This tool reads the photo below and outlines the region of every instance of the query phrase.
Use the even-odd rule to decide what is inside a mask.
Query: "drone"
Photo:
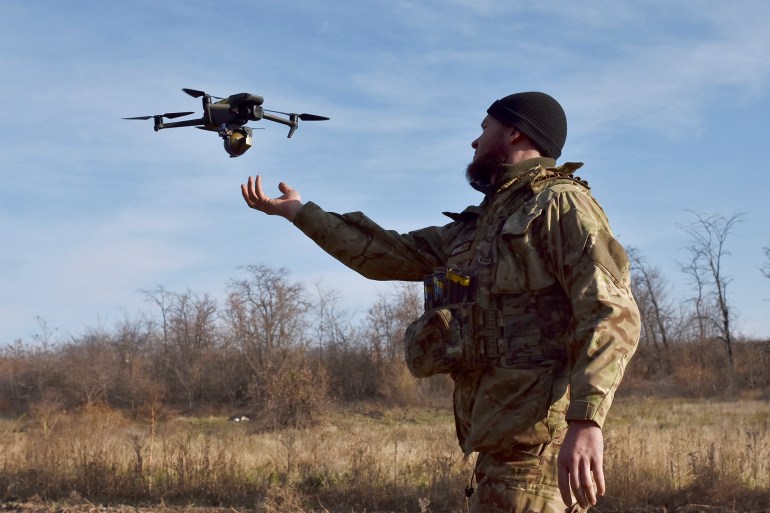
[[[197,119],[167,122],[163,119],[173,119],[190,115],[195,112],[176,112],[154,115],[123,118],[129,120],[154,120],[154,128],[156,132],[162,129],[191,126],[204,130],[216,132],[223,139],[225,151],[233,158],[243,155],[252,145],[252,129],[245,125],[250,122],[265,119],[289,126],[288,138],[292,137],[299,125],[299,121],[315,121],[328,120],[328,117],[305,113],[299,114],[267,110],[262,107],[264,100],[262,96],[246,93],[233,94],[225,98],[210,95],[202,91],[186,88],[182,88],[185,93],[195,98],[202,98],[203,116]]]

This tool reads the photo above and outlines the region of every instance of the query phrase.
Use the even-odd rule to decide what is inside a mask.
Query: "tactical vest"
[[[572,308],[569,299],[544,262],[537,231],[533,229],[539,216],[559,192],[577,187],[587,189],[586,183],[570,175],[577,167],[566,164],[559,168],[549,169],[537,168],[503,186],[485,206],[468,208],[461,214],[444,213],[462,226],[452,246],[446,268],[439,269],[425,280],[425,314],[408,328],[405,339],[406,361],[414,376],[425,377],[440,372],[454,373],[486,366],[513,367],[520,365],[567,361],[566,342],[572,318]]]

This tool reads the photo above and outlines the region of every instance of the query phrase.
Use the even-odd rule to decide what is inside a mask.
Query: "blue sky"
[[[2,111],[0,174],[0,345],[41,333],[40,318],[60,341],[151,309],[139,291],[160,287],[220,297],[243,265],[258,264],[287,268],[292,279],[338,291],[349,311],[366,308],[388,285],[368,282],[331,259],[284,220],[260,215],[244,206],[238,186],[250,175],[260,173],[271,194],[282,179],[330,211],[362,210],[385,227],[403,231],[447,222],[439,212],[461,209],[482,199],[463,180],[485,110],[493,100],[517,91],[542,90],[560,99],[569,117],[569,136],[561,161],[585,161],[581,176],[588,180],[622,243],[636,247],[666,276],[675,297],[688,297],[687,283],[678,263],[686,260],[687,237],[677,226],[692,221],[691,211],[712,215],[746,214],[728,243],[731,254],[724,261],[739,333],[770,338],[770,282],[759,273],[770,238],[770,185],[763,152],[770,142],[770,3],[763,1],[581,1],[434,0],[316,1],[259,0],[162,2],[2,1],[0,37]],[[265,108],[330,116],[330,122],[302,124],[295,137],[287,140],[285,127],[264,121],[256,125],[254,147],[242,157],[229,160],[216,135],[188,128],[154,133],[150,122],[124,121],[121,117],[200,109],[199,101],[182,94],[181,87],[201,89],[219,96],[246,91],[265,96]]]

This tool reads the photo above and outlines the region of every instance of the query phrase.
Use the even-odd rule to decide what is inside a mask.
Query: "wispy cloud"
[[[713,131],[720,121],[711,106],[742,105],[755,138],[763,136],[764,116],[749,107],[768,100],[770,75],[770,3],[744,0],[734,2],[654,0],[639,2],[546,0],[530,4],[492,0],[332,2],[242,2],[223,8],[206,1],[167,3],[140,0],[101,5],[98,10],[82,4],[7,3],[0,21],[0,64],[7,72],[0,86],[3,99],[0,205],[1,344],[11,336],[29,337],[25,322],[68,303],[78,324],[88,323],[95,304],[135,302],[137,289],[170,284],[219,284],[237,266],[257,261],[289,266],[300,277],[345,272],[281,220],[254,216],[240,201],[238,186],[249,174],[266,173],[270,189],[281,178],[301,187],[305,196],[335,210],[363,209],[388,227],[408,229],[442,221],[440,211],[462,207],[478,199],[461,178],[484,112],[493,99],[520,89],[543,89],[559,97],[570,115],[572,153],[593,161],[610,157],[606,148],[633,147],[634,139],[644,135],[659,146],[672,141],[707,160],[716,151],[691,136],[699,130]],[[266,108],[328,115],[332,121],[306,125],[289,141],[284,128],[263,122],[251,152],[239,159],[227,159],[217,135],[191,130],[153,132],[151,122],[122,121],[121,117],[200,109],[198,101],[181,93],[182,86],[203,89],[219,96],[247,90],[266,97]],[[650,231],[626,198],[609,198],[610,207],[621,210],[622,232],[644,234],[651,245],[667,230]],[[682,207],[679,197],[657,196],[656,219],[672,219]],[[630,153],[627,174],[644,191],[646,172]],[[770,215],[763,200],[746,193],[742,200],[760,216]],[[703,189],[699,201],[716,206],[726,192]],[[698,170],[678,170],[681,181],[701,179]],[[591,178],[602,190],[602,169],[594,165]],[[362,288],[356,278],[338,282],[351,290]],[[748,153],[737,136],[732,141],[734,153]]]

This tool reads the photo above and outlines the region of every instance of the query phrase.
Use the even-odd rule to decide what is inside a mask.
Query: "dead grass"
[[[731,507],[734,503],[750,509],[766,507],[770,500],[770,405],[766,401],[749,399],[733,401],[624,398],[616,404],[606,428],[606,465],[610,480],[608,494],[622,498],[627,504],[662,505],[696,502]]]
[[[324,423],[311,429],[256,433],[249,423],[230,423],[223,417],[173,418],[160,422],[128,420],[118,411],[94,407],[70,414],[42,405],[23,418],[0,422],[0,491],[6,504],[16,501],[47,504],[69,501],[105,504],[215,506],[264,512],[309,511],[343,512],[364,511],[461,511],[464,507],[464,490],[474,463],[463,459],[456,442],[451,412],[445,410],[360,408],[332,413]],[[599,511],[635,511],[697,503],[739,511],[757,510],[770,501],[770,405],[760,400],[723,401],[622,398],[618,400],[606,429],[606,468],[609,496],[600,504]]]

